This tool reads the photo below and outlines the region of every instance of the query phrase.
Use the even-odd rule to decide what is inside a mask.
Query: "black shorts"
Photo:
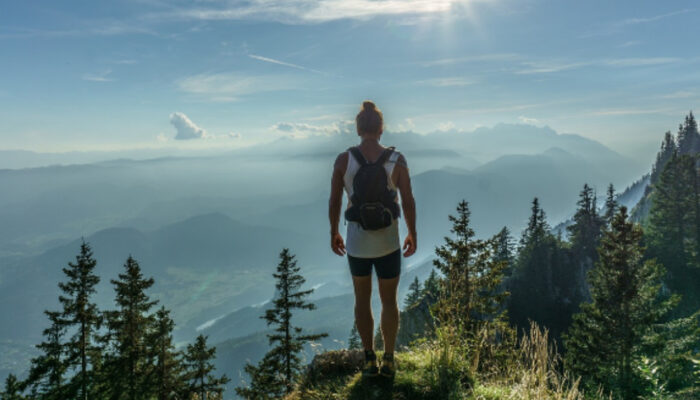
[[[374,265],[377,276],[382,279],[391,279],[399,276],[401,267],[401,249],[397,249],[396,251],[384,256],[373,258],[362,258],[354,257],[348,254],[348,258],[350,270],[353,276],[367,276],[371,274],[373,264]]]

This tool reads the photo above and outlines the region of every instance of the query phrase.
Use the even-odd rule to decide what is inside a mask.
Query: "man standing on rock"
[[[379,142],[383,129],[383,115],[373,102],[366,100],[356,118],[357,131],[362,143],[338,155],[333,170],[329,208],[331,249],[340,256],[347,255],[355,293],[355,321],[365,352],[365,364],[362,375],[394,377],[395,372],[394,351],[399,323],[397,292],[401,267],[401,245],[399,236],[398,221],[402,208],[408,232],[403,244],[403,257],[414,255],[417,246],[415,221],[416,215],[408,168],[404,156],[392,147],[384,147]],[[382,306],[380,326],[384,344],[384,353],[380,369],[374,351],[373,329],[374,323],[370,302],[372,290],[372,266],[376,272]],[[339,230],[343,188],[347,194],[348,206],[345,212],[347,223],[347,246]],[[399,192],[401,198],[400,207],[398,199]]]

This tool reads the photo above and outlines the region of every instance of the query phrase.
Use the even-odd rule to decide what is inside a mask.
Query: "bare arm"
[[[408,233],[404,243],[404,256],[408,257],[416,252],[417,247],[416,214],[415,202],[412,191],[409,173],[405,158],[401,154],[397,161],[395,168],[397,176],[396,182],[401,196],[401,204]]]
[[[345,248],[343,239],[339,232],[339,224],[342,205],[342,197],[344,184],[343,179],[344,174],[347,167],[348,157],[348,153],[341,153],[336,159],[332,176],[331,185],[331,189],[329,201],[329,219],[330,225],[331,247],[334,252],[341,256],[345,254]]]

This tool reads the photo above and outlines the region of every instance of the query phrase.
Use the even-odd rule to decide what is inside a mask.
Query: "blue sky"
[[[577,133],[597,140],[624,154],[648,158],[657,147],[665,130],[672,130],[700,100],[700,58],[697,41],[700,37],[700,4],[692,1],[613,1],[485,0],[263,0],[233,1],[129,0],[109,2],[40,0],[4,2],[0,16],[0,149],[26,149],[42,151],[99,150],[152,147],[235,147],[272,140],[287,135],[335,134],[347,129],[362,100],[373,99],[384,112],[389,131],[412,130],[421,133],[449,129],[470,130],[504,121],[547,125],[562,133]]]

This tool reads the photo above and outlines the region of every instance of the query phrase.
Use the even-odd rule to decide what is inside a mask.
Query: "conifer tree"
[[[155,358],[155,369],[151,372],[152,376],[148,381],[152,382],[154,392],[158,400],[166,400],[174,398],[176,394],[181,392],[183,388],[183,384],[180,378],[182,373],[180,361],[178,358],[178,354],[173,343],[172,333],[175,325],[173,321],[170,317],[170,312],[163,306],[156,312],[154,324],[152,331],[149,335],[148,346],[149,344],[151,357]]]
[[[674,153],[677,153],[678,147],[675,139],[671,132],[667,131],[662,142],[661,147],[658,153],[657,152],[656,160],[653,166],[650,181],[653,186],[658,180],[659,176],[665,167],[667,162],[670,160]]]
[[[9,374],[6,379],[4,387],[2,392],[0,392],[0,400],[22,400],[25,398],[21,395],[22,391],[21,386],[21,382],[17,379],[15,375]]]
[[[68,268],[63,268],[64,275],[69,279],[65,282],[60,282],[59,287],[62,294],[58,297],[63,308],[61,319],[63,328],[70,332],[75,332],[63,345],[66,356],[65,365],[68,370],[74,372],[70,386],[71,393],[66,396],[84,400],[88,399],[91,388],[91,383],[94,379],[94,372],[91,368],[99,357],[99,348],[96,344],[96,334],[101,325],[102,319],[97,306],[92,299],[100,279],[94,272],[97,263],[89,246],[84,240],[81,245],[80,254],[76,256],[76,263],[68,263]]]
[[[353,350],[362,349],[362,345],[358,330],[355,323],[353,323],[353,326],[350,333],[348,341],[348,348],[349,350]]]
[[[502,261],[506,263],[507,267],[504,273],[505,277],[511,276],[514,263],[514,250],[513,239],[509,229],[504,226],[499,233],[494,236],[495,244],[496,242],[495,261]]]
[[[587,287],[586,278],[587,271],[591,269],[597,260],[597,249],[605,221],[598,215],[596,197],[591,187],[585,184],[577,203],[578,207],[573,218],[573,224],[567,227],[571,244],[572,260],[574,267],[573,274],[565,272],[557,277],[562,286],[563,292],[571,298],[576,304],[589,298],[589,291]]]
[[[605,204],[605,213],[603,217],[604,223],[605,221],[605,226],[609,226],[611,223],[614,216],[617,212],[619,205],[617,202],[616,197],[614,185],[610,183],[607,189],[607,194]]]
[[[555,314],[551,306],[555,303],[553,284],[553,255],[556,244],[556,238],[552,235],[544,212],[539,205],[539,201],[536,197],[532,202],[531,213],[527,226],[522,234],[511,287],[511,294],[509,306],[509,315],[511,319],[518,327],[527,329],[530,319],[551,329],[549,322],[550,317]]]
[[[307,342],[315,341],[327,336],[327,334],[304,334],[302,328],[293,326],[291,319],[295,310],[315,310],[315,305],[304,300],[314,289],[300,290],[305,281],[301,273],[294,256],[286,247],[280,254],[280,261],[273,276],[276,280],[276,296],[273,302],[273,308],[267,310],[263,318],[267,321],[267,325],[274,327],[274,333],[268,335],[270,345],[276,344],[265,356],[262,363],[257,367],[252,366],[246,367],[252,380],[249,387],[236,389],[239,394],[251,398],[280,397],[291,392],[295,378],[299,372],[301,365],[299,353]],[[263,393],[249,392],[255,388],[264,388],[262,381],[268,382],[277,379],[280,385],[268,385],[269,390]],[[280,371],[273,376],[269,376],[266,372],[273,370]]]
[[[692,111],[685,118],[684,124],[679,126],[678,139],[677,138],[678,146],[678,150],[680,154],[693,154],[700,151],[700,135],[698,132],[698,127]]]
[[[31,391],[39,395],[45,400],[58,400],[63,399],[67,396],[64,392],[64,382],[66,369],[64,361],[64,351],[62,341],[65,334],[65,328],[59,312],[44,311],[52,324],[43,331],[44,341],[36,346],[43,354],[31,360],[31,367],[25,385],[31,387]]]
[[[219,398],[223,392],[225,384],[230,380],[224,375],[217,377],[213,375],[214,367],[213,362],[216,352],[216,347],[208,347],[207,342],[207,337],[203,335],[199,335],[196,339],[194,344],[189,344],[184,355],[184,365],[185,371],[184,378],[187,385],[185,398],[192,398],[192,395],[196,395],[198,400],[210,400],[214,398]]]
[[[408,289],[408,293],[405,299],[404,304],[404,308],[406,309],[413,305],[422,299],[422,290],[420,282],[416,276],[413,281],[410,285]]]
[[[124,265],[124,272],[118,275],[119,280],[111,280],[116,293],[115,302],[117,306],[116,310],[105,312],[106,316],[108,332],[106,339],[112,351],[105,360],[104,371],[106,375],[106,383],[111,399],[146,399],[153,390],[153,384],[146,379],[152,376],[152,366],[148,356],[147,335],[154,322],[153,315],[149,314],[150,310],[157,302],[151,300],[145,292],[154,284],[153,278],[144,278],[139,264],[133,257],[129,256]]]
[[[423,285],[423,290],[421,295],[422,297],[429,296],[434,299],[438,298],[439,293],[440,279],[434,269],[432,269],[428,277],[425,281]]]
[[[667,269],[667,277],[666,282],[671,290],[682,295],[681,305],[674,312],[674,316],[688,316],[700,307],[700,293],[696,290],[700,282],[700,178],[696,165],[696,158],[675,152],[669,160],[655,185],[651,197],[652,201],[648,223],[649,256],[657,258]]]
[[[281,376],[282,367],[277,359],[268,352],[256,366],[249,363],[244,367],[244,371],[249,375],[250,381],[248,387],[236,387],[236,393],[243,398],[250,400],[270,400],[280,398],[286,389],[282,384],[283,380]]]
[[[457,216],[450,215],[449,219],[453,224],[451,231],[455,238],[445,237],[445,244],[436,248],[437,259],[433,260],[435,265],[445,277],[442,281],[441,298],[437,305],[438,323],[464,329],[465,332],[474,333],[481,322],[502,317],[502,306],[509,294],[500,288],[506,263],[495,259],[496,243],[492,240],[478,240],[474,238],[475,234],[470,225],[470,211],[467,202],[463,200],[457,205]]]
[[[658,321],[673,305],[677,298],[659,300],[663,267],[652,260],[643,261],[642,234],[641,228],[628,220],[627,209],[623,205],[614,217],[611,228],[605,232],[599,248],[599,260],[588,275],[591,290],[592,302],[581,304],[581,312],[575,315],[572,326],[564,336],[566,351],[566,365],[574,373],[583,377],[590,388],[601,385],[626,400],[638,399],[640,383],[634,364],[635,357],[639,354],[642,340],[652,324]]]

